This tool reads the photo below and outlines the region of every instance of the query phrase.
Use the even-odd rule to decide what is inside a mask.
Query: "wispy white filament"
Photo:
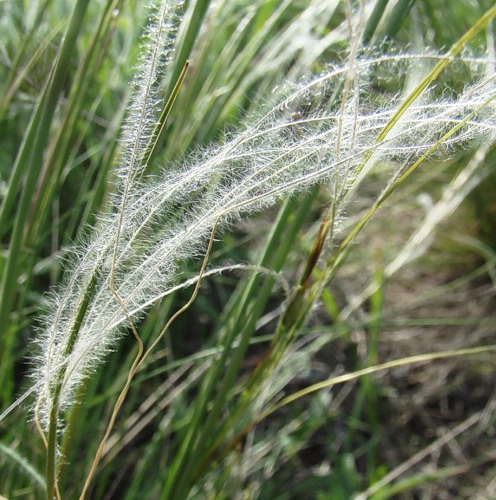
[[[65,410],[71,405],[76,388],[109,351],[127,327],[126,314],[110,290],[109,281],[112,274],[115,289],[136,320],[153,301],[163,296],[181,280],[179,263],[188,258],[201,256],[213,226],[219,218],[224,226],[270,205],[279,197],[293,194],[317,183],[329,182],[337,199],[330,200],[340,209],[374,163],[381,162],[392,167],[392,175],[397,175],[434,146],[445,133],[473,114],[464,127],[440,146],[436,154],[449,154],[451,147],[468,144],[478,138],[493,142],[496,136],[495,75],[483,76],[490,61],[483,59],[456,63],[473,69],[475,76],[457,96],[424,95],[421,103],[411,105],[384,139],[377,139],[402,103],[401,87],[394,93],[380,94],[381,79],[397,81],[399,75],[408,73],[415,64],[436,60],[437,55],[404,55],[357,58],[341,67],[329,68],[309,81],[277,87],[263,111],[239,127],[241,131],[227,136],[223,144],[192,153],[180,163],[170,165],[152,178],[143,178],[144,159],[152,139],[161,105],[159,89],[170,54],[176,23],[169,15],[177,10],[178,2],[164,2],[156,10],[149,28],[134,93],[122,139],[122,154],[116,166],[120,181],[110,214],[102,219],[91,241],[75,249],[75,257],[61,286],[52,295],[50,312],[45,316],[34,379],[38,383],[39,419],[46,426],[53,399],[54,387],[61,382],[59,406]],[[71,333],[91,282],[96,283],[72,348],[67,347]],[[345,101],[333,98],[342,83],[353,74],[353,94]]]

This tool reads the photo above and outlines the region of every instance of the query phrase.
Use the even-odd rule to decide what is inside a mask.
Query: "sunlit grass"
[[[411,9],[411,2],[324,3],[263,2],[247,5],[234,2],[157,2],[146,22],[137,6],[107,0],[99,9],[80,0],[63,39],[47,2],[22,10],[9,1],[3,4],[13,20],[3,56],[10,71],[2,85],[2,121],[9,126],[5,141],[20,144],[2,178],[1,230],[3,234],[0,395],[3,403],[0,494],[56,497],[174,498],[247,495],[255,498],[298,497],[292,474],[316,497],[349,498],[361,492],[389,495],[455,476],[461,470],[448,461],[433,474],[418,474],[397,483],[403,449],[379,448],[386,413],[381,406],[388,387],[371,375],[402,372],[406,381],[417,365],[448,370],[448,358],[486,359],[495,342],[485,332],[494,320],[482,306],[466,321],[442,307],[443,300],[493,274],[494,252],[473,233],[457,235],[466,254],[475,252],[486,262],[460,269],[444,284],[414,297],[389,292],[405,283],[402,273],[420,259],[422,272],[436,273],[421,257],[427,255],[438,230],[489,175],[495,128],[494,42],[491,25],[496,9],[450,11],[467,25],[450,38],[436,29],[440,20],[427,1]],[[456,328],[474,331],[470,341],[457,336],[448,345],[436,339],[408,358],[409,348],[383,362],[387,333],[433,328]],[[35,69],[53,50],[60,55],[37,81]],[[240,227],[240,221],[279,206],[272,226],[260,216]],[[417,301],[429,305],[425,318],[408,317]],[[25,130],[16,130],[9,118],[23,115]],[[389,233],[400,241],[391,252],[385,242]],[[409,32],[411,39],[394,51],[390,40],[402,42]],[[136,51],[139,24],[147,26]],[[328,391],[338,383],[345,383],[342,393]],[[61,264],[55,257],[61,252],[70,257]],[[458,170],[444,175],[443,163]],[[421,289],[421,279],[405,281]],[[23,399],[31,403],[33,423]],[[28,379],[24,359],[32,363]],[[77,238],[69,254],[65,245]],[[23,98],[35,107],[23,109]],[[315,442],[320,431],[326,444]],[[24,39],[16,52],[15,38]],[[31,48],[33,36],[42,42]]]

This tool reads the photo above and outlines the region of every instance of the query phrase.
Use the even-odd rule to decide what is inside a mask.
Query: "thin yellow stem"
[[[125,384],[119,395],[113,409],[112,414],[103,437],[101,441],[84,484],[79,500],[84,500],[101,458],[119,412],[131,386],[133,379],[145,360],[164,336],[174,321],[190,307],[196,298],[200,288],[202,280],[211,252],[217,227],[219,222],[220,217],[218,217],[213,226],[206,251],[195,287],[191,296],[187,302],[169,319],[155,340],[148,349],[144,353],[144,346],[133,322],[128,313],[123,300],[115,290],[111,289],[112,293],[115,295],[126,315],[126,319],[130,324],[134,335],[138,343],[138,352],[131,367]]]

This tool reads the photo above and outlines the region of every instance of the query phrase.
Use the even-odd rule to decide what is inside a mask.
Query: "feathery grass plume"
[[[139,56],[139,63],[136,71],[136,75],[132,83],[134,92],[131,97],[129,107],[121,137],[122,152],[117,165],[117,172],[123,179],[123,189],[132,187],[131,182],[143,172],[147,165],[144,160],[152,141],[161,107],[162,101],[160,94],[164,87],[164,80],[167,76],[166,70],[173,57],[175,38],[180,22],[180,10],[184,0],[163,1],[159,7],[152,3],[150,7],[152,13],[143,37],[143,46]]]
[[[110,200],[108,210],[110,214],[107,221],[102,221],[101,233],[84,250],[84,256],[76,250],[73,265],[72,275],[63,287],[75,294],[71,297],[68,293],[54,294],[52,298],[53,315],[46,318],[48,333],[40,342],[44,361],[40,361],[40,365],[33,375],[38,384],[42,380],[46,387],[41,390],[38,405],[46,397],[46,408],[50,407],[54,388],[61,382],[60,377],[70,378],[70,367],[67,371],[60,358],[72,351],[74,338],[78,333],[81,324],[77,319],[78,311],[83,315],[90,297],[97,286],[108,287],[108,283],[97,285],[97,275],[105,272],[107,281],[112,275],[112,264],[119,245],[122,224],[120,219],[127,201],[129,191],[146,168],[148,155],[156,133],[162,102],[160,91],[163,87],[166,69],[172,58],[176,33],[180,22],[180,11],[184,0],[171,1],[151,2],[149,21],[142,37],[142,46],[135,77],[132,82],[133,90],[120,140],[121,150],[116,162],[115,172],[118,182],[115,195]],[[40,418],[46,427],[47,415],[40,404]],[[81,382],[76,373],[70,385],[75,387]],[[40,368],[43,373],[40,379]]]
[[[436,61],[440,56],[431,54],[414,56],[397,55],[358,59],[354,64],[357,91],[342,112],[328,106],[329,97],[349,70],[347,66],[331,68],[312,80],[294,85],[287,84],[276,89],[269,110],[241,132],[227,137],[223,145],[194,152],[184,161],[150,179],[125,178],[126,201],[119,212],[105,216],[92,242],[76,250],[77,258],[64,283],[52,298],[52,313],[47,315],[35,380],[45,381],[39,393],[39,411],[42,422],[46,427],[56,384],[60,384],[59,407],[67,410],[72,402],[75,389],[108,352],[127,327],[126,314],[108,287],[114,261],[114,287],[133,318],[139,318],[149,304],[163,296],[180,280],[180,261],[199,256],[213,226],[220,217],[223,226],[273,203],[278,197],[304,190],[316,182],[329,182],[338,188],[329,190],[340,194],[340,199],[332,200],[341,207],[372,165],[379,160],[384,164],[391,164],[393,178],[437,144],[446,133],[457,126],[464,125],[436,149],[446,155],[452,146],[468,143],[479,137],[492,142],[496,135],[495,76],[477,77],[458,97],[430,100],[427,94],[422,103],[411,105],[384,139],[377,140],[403,101],[401,94],[387,96],[379,106],[373,92],[374,77],[380,72],[382,78],[408,71],[420,61]],[[490,62],[483,59],[456,63],[484,69]],[[136,156],[145,154],[148,141],[137,140]],[[116,227],[120,228],[119,244],[116,246]]]
[[[274,97],[277,104],[242,133],[227,138],[224,146],[192,154],[185,163],[163,173],[164,179],[140,180],[147,152],[154,133],[159,106],[157,87],[167,62],[160,49],[170,47],[171,38],[168,3],[164,3],[157,11],[148,31],[150,42],[146,45],[127,124],[123,133],[123,153],[117,169],[123,181],[113,205],[119,209],[103,220],[93,241],[79,250],[77,259],[65,282],[53,297],[52,313],[47,316],[35,379],[45,381],[38,398],[41,421],[47,427],[54,391],[59,392],[57,406],[66,410],[72,402],[74,391],[84,378],[109,350],[126,326],[126,314],[109,289],[109,278],[113,276],[115,289],[124,302],[127,310],[138,317],[145,305],[159,298],[177,281],[178,261],[197,254],[219,216],[226,223],[271,204],[277,197],[300,190],[327,179],[339,187],[335,192],[349,193],[372,162],[363,162],[377,150],[382,161],[402,159],[405,165],[429,149],[452,127],[478,108],[482,108],[459,133],[444,144],[467,141],[488,131],[494,133],[494,106],[486,103],[494,94],[494,77],[470,86],[460,98],[410,106],[392,131],[381,141],[375,140],[392,118],[402,99],[392,96],[379,109],[373,99],[373,76],[378,69],[384,74],[405,71],[420,59],[431,60],[437,56],[386,56],[375,59],[361,59],[354,63],[357,92],[342,113],[327,107],[329,97],[349,70],[347,66],[332,68],[310,82],[278,88]]]

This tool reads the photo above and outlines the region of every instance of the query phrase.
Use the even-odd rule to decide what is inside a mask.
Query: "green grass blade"
[[[0,452],[10,459],[20,470],[32,480],[33,484],[37,485],[41,490],[45,490],[46,486],[45,480],[41,474],[28,462],[26,458],[22,456],[10,447],[4,445],[0,442]]]
[[[19,272],[19,262],[23,253],[23,241],[25,237],[25,227],[29,214],[29,209],[42,164],[45,149],[49,136],[51,122],[61,94],[70,65],[70,60],[74,52],[78,35],[83,25],[84,15],[90,0],[79,0],[74,8],[73,14],[58,58],[55,64],[52,75],[46,87],[39,104],[32,119],[24,141],[13,168],[12,180],[25,175],[25,181],[15,217],[14,228],[10,241],[8,257],[4,265],[1,283],[0,310],[0,325],[4,328],[2,337],[0,383],[0,399],[4,404],[11,400],[13,388],[12,371],[12,351],[14,343],[14,332],[8,329],[9,317],[13,307],[17,290],[17,279]],[[10,189],[2,205],[0,216],[0,229],[4,231],[9,227],[8,220],[11,216],[11,211],[18,194],[15,189]]]
[[[387,126],[381,132],[377,138],[377,142],[384,140],[389,133],[411,105],[423,92],[429,86],[430,86],[453,59],[466,45],[473,37],[486,27],[489,22],[496,16],[496,7],[493,7],[482,16],[476,24],[472,27],[455,43],[452,46],[444,58],[439,61],[429,73],[415,89],[405,100],[391,119]]]

